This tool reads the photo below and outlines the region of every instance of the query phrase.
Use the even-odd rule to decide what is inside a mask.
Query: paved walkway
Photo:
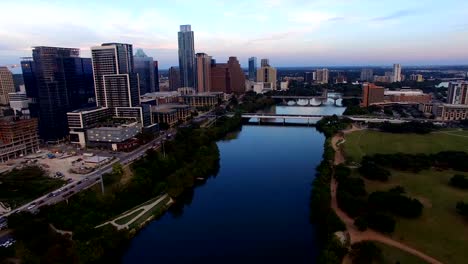
[[[336,196],[336,192],[338,184],[334,177],[332,177],[331,184],[331,206],[341,220],[345,223],[347,231],[350,237],[351,243],[355,243],[363,241],[375,241],[395,247],[407,252],[420,258],[431,264],[441,264],[443,263],[407,245],[402,243],[382,234],[369,229],[363,232],[359,231],[354,225],[354,220],[350,217],[338,207]],[[357,130],[355,128],[344,132],[344,134],[339,134],[333,137],[332,141],[332,145],[335,151],[335,166],[344,162],[344,156],[342,152],[336,143],[344,139],[343,135]]]
[[[172,197],[171,199],[168,195],[169,194],[165,194],[160,197],[160,198],[149,204],[132,209],[124,214],[113,220],[104,223],[95,227],[98,228],[108,224],[112,224],[114,226],[119,230],[124,229],[128,229],[131,224],[139,219],[139,218],[161,202],[169,197],[169,201],[166,205],[173,203]],[[125,224],[118,224],[117,222],[118,220],[126,217],[142,209],[144,210],[140,212],[140,213],[130,220]]]

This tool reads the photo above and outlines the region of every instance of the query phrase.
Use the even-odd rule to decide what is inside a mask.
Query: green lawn
[[[468,131],[446,130],[424,135],[414,134],[399,134],[385,133],[374,131],[364,130],[351,133],[346,135],[346,142],[344,143],[345,155],[348,161],[360,161],[365,154],[377,154],[375,153],[387,154],[400,152],[412,154],[419,153],[435,153],[448,150],[463,151],[468,152]]]
[[[137,227],[143,223],[149,218],[153,216],[157,217],[162,215],[166,210],[167,208],[166,204],[169,202],[170,198],[168,195],[168,197],[161,201],[161,202],[154,206],[131,224],[129,226],[130,230]]]
[[[131,214],[125,217],[119,219],[115,221],[116,223],[120,225],[124,225],[130,221],[142,212],[144,211],[144,209],[140,209],[138,210],[137,210]]]
[[[380,190],[386,190],[399,185],[403,186],[409,196],[419,199],[424,205],[423,214],[420,218],[411,220],[403,218],[397,218],[397,225],[392,237],[426,253],[445,263],[466,263],[466,259],[468,246],[468,220],[464,219],[456,213],[455,206],[457,202],[461,200],[468,201],[468,191],[459,190],[448,185],[448,180],[457,172],[451,171],[423,171],[417,174],[397,171],[393,170],[391,180],[386,183],[365,180],[368,193]],[[359,175],[354,170],[353,175]]]
[[[401,250],[397,248],[391,247],[377,242],[373,242],[382,250],[383,256],[382,264],[394,264],[398,262],[398,263],[405,264],[428,264],[425,261],[413,255]]]

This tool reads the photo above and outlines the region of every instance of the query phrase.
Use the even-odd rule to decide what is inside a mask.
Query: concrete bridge
[[[297,122],[297,124],[306,125],[312,125],[324,117],[331,116],[333,115],[306,115],[288,114],[250,113],[241,114],[243,119],[251,119],[253,118],[257,119],[259,124],[263,123],[282,124],[286,124],[286,121],[300,121],[307,121],[307,123],[303,122]],[[440,122],[435,120],[404,118],[406,119],[398,119],[382,117],[356,116],[343,116],[343,118],[348,118],[356,122],[371,123],[380,123],[387,122],[397,124],[409,122],[413,121],[430,122]],[[282,123],[267,121],[273,119],[284,121]],[[288,122],[288,124],[292,124],[295,122]]]

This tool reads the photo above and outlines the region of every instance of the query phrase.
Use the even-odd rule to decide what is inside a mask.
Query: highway
[[[111,162],[96,170],[86,175],[83,175],[83,179],[75,181],[63,186],[62,187],[17,208],[8,213],[1,215],[1,217],[7,217],[12,214],[22,211],[34,212],[42,207],[42,206],[55,204],[67,199],[73,195],[91,187],[97,183],[101,183],[103,174],[111,172],[113,164],[119,162],[123,165],[129,164],[145,155],[146,151],[150,149],[159,149],[161,141],[165,139],[166,135],[172,134],[171,139],[175,137],[176,131],[175,129],[169,129],[166,134],[158,137],[146,144],[141,146],[133,151],[128,153],[119,158],[114,157],[114,158]]]

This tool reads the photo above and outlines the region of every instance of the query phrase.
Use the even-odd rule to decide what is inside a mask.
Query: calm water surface
[[[324,136],[311,127],[244,126],[234,140],[217,142],[220,152],[220,168],[218,173],[185,197],[185,205],[176,206],[177,212],[165,214],[162,218],[147,225],[133,240],[123,258],[123,263],[312,263],[318,251],[314,226],[309,223],[309,208],[308,203],[316,166],[320,163],[323,150]],[[344,109],[331,106],[313,108],[309,107],[278,107],[271,109],[279,113],[312,113],[328,109],[339,115]]]

